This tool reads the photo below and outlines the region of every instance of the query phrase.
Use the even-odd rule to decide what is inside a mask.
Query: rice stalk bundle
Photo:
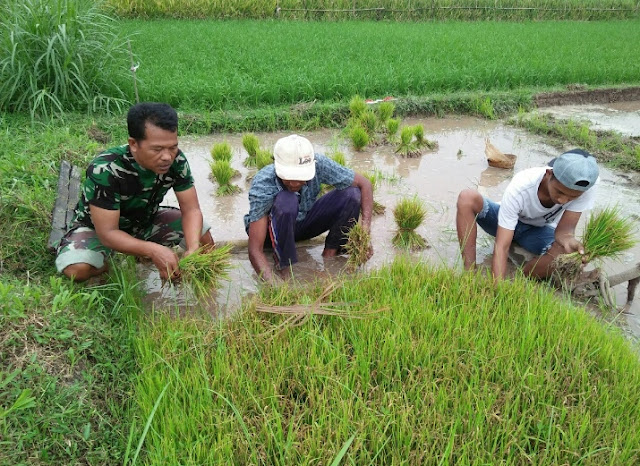
[[[414,127],[410,126],[406,126],[401,129],[400,135],[400,141],[397,148],[395,152],[399,154],[404,157],[414,157],[420,155],[420,151],[418,150],[417,145],[413,142],[414,136]]]
[[[228,272],[231,266],[230,256],[231,256],[232,245],[227,245],[215,247],[205,245],[192,254],[183,257],[179,260],[180,280],[181,282],[191,288],[197,297],[204,297],[210,295],[211,291],[217,288],[221,280],[228,278]]]
[[[435,149],[437,146],[437,142],[429,140],[424,137],[424,128],[422,124],[418,124],[413,127],[417,147],[426,147],[429,149]]]
[[[395,105],[391,102],[381,102],[377,107],[377,115],[379,120],[382,124],[386,124],[393,115],[395,109]]]
[[[386,127],[389,140],[393,138],[397,135],[399,127],[399,121],[396,119],[388,119],[386,123]]]
[[[351,100],[349,106],[351,118],[358,120],[360,119],[362,115],[366,112],[367,106],[363,98],[358,95],[354,95]]]
[[[358,125],[351,128],[349,135],[353,144],[354,148],[359,151],[366,147],[369,142],[369,136],[366,131],[362,126]]]
[[[232,157],[232,148],[228,142],[221,142],[223,143],[218,143],[213,146],[211,150],[212,159],[215,161],[219,161],[223,160],[226,161],[230,161]]]
[[[557,279],[571,281],[577,279],[582,269],[583,262],[589,262],[595,259],[612,258],[617,258],[625,251],[633,247],[637,242],[635,236],[636,228],[632,220],[621,215],[620,208],[616,206],[603,209],[596,213],[592,213],[586,223],[582,237],[582,243],[584,247],[584,256],[577,252],[558,256],[554,262],[554,273]]]
[[[348,266],[354,269],[366,263],[369,258],[369,252],[371,244],[371,238],[370,233],[366,232],[360,223],[356,223],[349,231],[347,235],[347,241],[345,248],[349,256],[347,262]]]
[[[374,136],[376,132],[378,124],[377,118],[375,114],[372,110],[369,109],[361,115],[360,120],[362,126],[366,131],[370,138]]]
[[[386,210],[386,206],[377,202],[374,198],[373,202],[373,206],[372,210],[374,215],[379,215],[383,214]],[[371,182],[373,192],[375,193],[377,187],[378,179],[375,173],[367,173],[363,175]]]
[[[331,156],[331,159],[342,166],[347,166],[346,163],[346,158],[344,153],[339,151],[335,151]]]
[[[273,163],[273,154],[268,150],[262,149],[258,149],[255,159],[256,163],[255,164],[256,168],[259,170]]]
[[[422,201],[416,197],[412,198],[407,198],[400,200],[393,211],[398,230],[392,241],[395,246],[400,248],[412,250],[424,249],[427,245],[425,240],[418,234],[414,230],[420,226],[426,217],[426,209]]]
[[[259,141],[256,135],[252,133],[245,133],[242,138],[242,144],[245,149],[250,157],[256,157],[259,147]]]
[[[239,187],[231,184],[230,181],[234,177],[236,172],[231,166],[229,161],[225,160],[217,160],[211,166],[212,174],[219,186],[216,193],[220,196],[231,195],[241,191]]]

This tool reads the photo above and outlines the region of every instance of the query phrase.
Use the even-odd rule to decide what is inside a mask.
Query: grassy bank
[[[640,64],[636,59],[640,51],[640,36],[634,32],[640,27],[639,21],[592,22],[470,23],[457,22],[431,23],[322,22],[127,20],[121,22],[122,31],[136,34],[131,45],[141,64],[137,72],[141,99],[163,101],[182,108],[202,108],[244,112],[256,107],[317,102],[343,101],[355,94],[368,98],[417,95],[454,94],[462,92],[504,92],[525,88],[544,89],[577,83],[593,86],[638,83]],[[128,82],[130,93],[133,99],[132,83]]]
[[[416,0],[409,2],[394,0],[291,0],[256,0],[249,2],[245,0],[192,0],[188,2],[159,2],[151,0],[108,0],[108,4],[120,15],[146,17],[195,18],[272,18],[334,20],[355,19],[396,20],[520,20],[565,19],[584,20],[638,17],[638,4],[633,0],[474,0]]]
[[[328,300],[345,304],[353,316],[368,310],[385,309],[376,315],[361,320],[314,316],[300,327],[281,327],[284,317],[264,318],[251,306],[234,321],[213,323],[207,318],[172,319],[159,315],[150,316],[141,330],[136,350],[142,369],[133,397],[139,409],[139,424],[152,421],[144,445],[149,463],[202,464],[301,464],[311,461],[327,464],[343,455],[347,464],[525,463],[631,464],[640,460],[640,421],[638,417],[640,366],[637,356],[624,338],[527,280],[504,283],[495,290],[491,278],[439,270],[401,260],[368,276],[345,279]],[[311,291],[279,290],[261,295],[262,306],[315,302],[323,287]]]

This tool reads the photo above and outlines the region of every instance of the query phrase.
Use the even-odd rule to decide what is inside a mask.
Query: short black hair
[[[146,135],[145,130],[145,126],[147,122],[152,124],[162,129],[177,133],[178,127],[178,117],[176,111],[169,105],[165,103],[147,102],[142,102],[131,107],[127,115],[127,123],[129,136],[137,141],[145,140]]]

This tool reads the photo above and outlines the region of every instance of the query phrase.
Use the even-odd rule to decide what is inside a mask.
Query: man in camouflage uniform
[[[189,255],[197,250],[201,244],[214,244],[208,226],[203,226],[203,219],[189,165],[185,156],[179,148],[177,136],[178,120],[175,110],[165,103],[140,103],[130,108],[127,117],[129,135],[128,144],[110,149],[97,156],[89,165],[71,227],[62,239],[58,248],[56,263],[58,271],[79,282],[102,273],[107,269],[106,258],[114,251],[150,258],[158,269],[163,279],[179,276],[177,255],[170,247],[181,244]],[[160,207],[160,203],[170,188],[174,189],[180,208]]]

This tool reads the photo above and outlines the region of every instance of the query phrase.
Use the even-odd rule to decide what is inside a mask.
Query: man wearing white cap
[[[553,261],[560,254],[577,252],[584,254],[583,245],[573,236],[582,212],[593,208],[595,196],[594,186],[598,180],[599,170],[595,158],[587,152],[580,149],[573,149],[552,160],[547,167],[535,167],[517,173],[507,187],[500,204],[493,202],[474,190],[463,190],[458,197],[456,224],[465,269],[475,268],[477,225],[496,238],[492,263],[493,276],[500,279],[505,277],[509,247],[514,241],[526,250],[540,257],[532,259],[524,267],[524,274],[539,278],[546,278],[551,274]]]
[[[297,134],[278,139],[274,147],[274,164],[266,166],[257,173],[252,182],[249,192],[250,211],[244,218],[245,228],[249,237],[249,258],[257,274],[266,282],[274,280],[270,265],[264,253],[264,246],[273,248],[276,270],[286,270],[298,261],[295,241],[312,238],[328,230],[323,257],[334,256],[343,252],[348,231],[358,220],[362,211],[361,223],[364,229],[370,231],[373,200],[372,187],[368,179],[322,155],[315,154],[311,142]],[[318,199],[322,183],[336,188]]]

